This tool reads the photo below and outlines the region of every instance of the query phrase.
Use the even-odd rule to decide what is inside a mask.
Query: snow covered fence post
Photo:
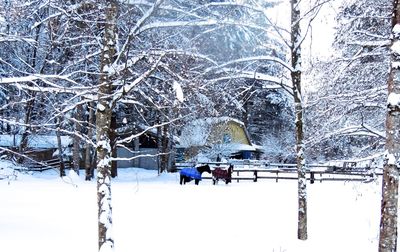
[[[96,111],[96,115],[97,169],[97,183],[98,217],[98,241],[99,251],[104,252],[109,251],[113,251],[114,243],[112,235],[112,216],[111,193],[111,146],[109,134],[110,130],[112,111],[112,66],[116,50],[116,35],[117,3],[113,0],[107,0],[105,3],[105,15],[106,20],[103,38],[103,45],[101,59],[100,87],[98,93],[98,102]]]
[[[379,246],[379,252],[392,252],[397,251],[397,243],[398,189],[399,184],[400,132],[399,133],[400,125],[400,5],[398,0],[393,0],[393,6],[392,27],[391,64],[388,82],[388,96],[386,120],[386,154],[383,177],[382,188],[381,212]]]
[[[302,40],[300,26],[300,19],[301,21],[299,1],[297,0],[291,0],[291,57],[292,67],[291,76],[293,87],[293,92],[295,107],[295,116],[296,138],[296,155],[298,179],[298,239],[303,240],[307,240],[307,206],[306,175],[306,170],[304,152],[304,146],[303,141],[304,137],[303,126],[303,109],[301,89],[301,44]]]

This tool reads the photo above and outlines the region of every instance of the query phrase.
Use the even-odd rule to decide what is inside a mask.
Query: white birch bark
[[[293,85],[293,91],[295,106],[295,116],[296,138],[296,156],[297,162],[298,184],[298,239],[303,240],[307,240],[307,205],[306,174],[306,170],[304,154],[304,145],[303,140],[304,136],[303,127],[303,109],[301,87],[301,38],[300,21],[301,17],[300,15],[299,0],[291,0],[291,58],[292,66],[291,77]]]
[[[99,251],[103,252],[108,251],[113,251],[114,245],[114,241],[112,235],[112,216],[111,193],[111,146],[109,134],[112,112],[112,80],[110,72],[116,51],[116,28],[117,6],[114,0],[105,1],[106,21],[104,35],[101,63],[101,69],[100,84],[98,96],[98,103],[96,111],[96,125],[97,157],[97,187],[98,209],[98,241]]]

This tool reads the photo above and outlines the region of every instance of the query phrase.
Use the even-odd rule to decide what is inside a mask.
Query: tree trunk
[[[162,151],[161,160],[161,166],[160,173],[166,171],[168,164],[168,159],[169,155],[167,154],[168,152],[168,131],[169,125],[167,124],[163,126],[162,131],[162,138],[161,145],[162,143],[162,148],[161,153]]]
[[[162,173],[161,172],[162,167],[162,154],[161,156],[162,150],[162,126],[158,127],[157,128],[157,145],[158,153],[157,158],[158,170],[158,174]],[[160,124],[159,120],[158,123]]]
[[[82,106],[83,105],[78,104],[76,108],[75,117],[75,134],[73,137],[73,170],[78,174],[79,174],[80,160],[80,138],[78,135],[81,131]]]
[[[394,10],[392,22],[393,31],[390,74],[388,81],[388,108],[386,118],[386,158],[384,168],[382,188],[381,212],[379,246],[379,252],[393,252],[397,251],[397,226],[398,204],[399,171],[400,145],[400,135],[397,133],[400,128],[400,71],[399,67],[393,67],[394,65],[398,66],[400,63],[400,53],[396,46],[400,41],[400,4],[397,0],[393,0],[393,5]]]
[[[32,98],[27,101],[25,117],[24,121],[25,127],[25,129],[21,137],[21,139],[19,147],[19,153],[22,155],[28,146],[28,137],[30,134],[31,128],[29,125],[31,122],[32,113],[33,111],[35,98]],[[17,159],[18,163],[22,163],[23,161],[23,155],[19,158]]]
[[[117,153],[116,140],[117,139],[116,135],[117,121],[116,114],[114,113],[112,113],[110,129],[110,133],[111,153],[112,158],[116,158],[117,157]],[[117,172],[117,161],[113,160],[112,162],[111,160],[111,177],[113,178],[117,177],[118,173]]]
[[[112,99],[111,95],[112,91],[112,79],[109,72],[112,67],[113,59],[116,52],[116,39],[117,5],[114,0],[108,0],[105,7],[106,17],[106,21],[103,40],[103,45],[101,59],[101,66],[100,85],[98,95],[98,103],[96,111],[96,125],[97,157],[97,168],[98,172],[97,177],[98,220],[98,246],[99,251],[112,251],[114,246],[114,241],[111,233],[112,227],[111,185],[111,145],[109,136],[112,113]]]
[[[296,156],[297,162],[298,184],[298,239],[303,240],[307,240],[307,201],[306,178],[306,170],[304,152],[304,145],[303,140],[304,136],[303,127],[303,109],[301,89],[301,43],[300,18],[299,0],[291,0],[291,55],[292,67],[293,69],[291,73],[295,106],[295,117],[296,139]]]
[[[19,149],[20,154],[24,154],[23,153],[28,146],[28,137],[31,132],[31,128],[29,124],[31,123],[32,119],[33,112],[35,104],[36,96],[36,92],[32,91],[27,93],[31,95],[27,100],[25,117],[24,121],[25,125],[25,129],[21,137],[21,139]],[[36,68],[37,60],[38,47],[36,46],[35,46],[32,53],[31,58],[32,56],[31,68],[34,69]],[[42,24],[40,24],[36,27],[35,34],[35,40],[39,45],[39,37]],[[16,162],[22,163],[23,159],[24,158],[19,158]],[[28,85],[32,85],[30,82]]]
[[[92,163],[92,153],[91,151],[92,147],[90,142],[87,142],[85,148],[86,149],[85,156],[85,180],[90,181],[94,176],[93,171],[94,173],[94,169]],[[87,136],[89,140],[92,140],[93,134],[93,126],[95,122],[95,118],[93,104],[89,102],[88,107],[89,112],[88,125],[88,129]]]
[[[140,144],[139,137],[136,137],[133,141],[133,145],[134,155],[136,156],[140,154],[139,151],[140,153]],[[135,167],[139,167],[140,163],[139,162],[139,158],[135,158],[134,160],[133,158],[133,166]],[[136,127],[135,128],[133,132],[135,133],[133,134],[135,134],[139,133]]]
[[[168,162],[167,171],[170,172],[172,171],[173,167],[175,167],[175,160],[176,154],[174,141],[173,136],[175,135],[173,132],[175,128],[175,124],[171,124],[169,127],[168,147]]]
[[[65,167],[63,157],[63,153],[61,137],[60,131],[61,125],[61,119],[59,116],[57,119],[57,132],[56,130],[57,141],[59,154],[60,168],[60,177],[66,176],[65,175]]]

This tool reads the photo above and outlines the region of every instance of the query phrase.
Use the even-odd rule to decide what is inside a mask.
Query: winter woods
[[[136,139],[130,136],[123,139],[132,129],[137,137],[151,130],[166,127],[160,131],[164,139],[171,133],[177,135],[176,128],[187,120],[203,116],[234,116],[250,123],[249,128],[254,128],[251,133],[261,145],[280,133],[290,134],[290,124],[282,125],[270,120],[268,126],[256,118],[266,115],[258,107],[271,104],[269,110],[274,114],[285,112],[284,116],[291,117],[290,99],[279,90],[286,81],[283,77],[284,69],[290,67],[285,61],[285,44],[279,37],[280,30],[269,21],[266,11],[277,4],[273,3],[256,4],[211,2],[207,3],[158,2],[118,3],[116,54],[112,65],[107,69],[113,80],[112,91],[116,132],[119,137],[111,146],[126,147]],[[23,154],[28,145],[29,135],[42,134],[53,134],[58,128],[60,133],[73,137],[73,165],[78,173],[79,160],[85,160],[88,180],[95,160],[93,130],[95,123],[91,114],[95,109],[99,87],[97,83],[100,70],[102,35],[105,27],[104,10],[92,1],[40,2],[23,5],[16,1],[5,1],[2,29],[9,32],[3,34],[1,46],[3,46],[2,84],[4,100],[1,125],[5,133],[23,138],[18,142],[19,153]],[[184,91],[185,103],[175,98],[174,88],[178,85]],[[270,124],[276,125],[266,138],[263,132]],[[28,22],[17,19],[27,11]],[[277,141],[285,149],[284,143],[292,141],[285,138]],[[85,157],[77,152],[86,145]],[[173,141],[164,142],[163,146],[171,146]],[[275,156],[285,157],[285,153],[281,152]],[[279,121],[287,120],[278,114]],[[170,121],[174,121],[174,127],[169,127]],[[60,150],[65,156],[70,154]]]
[[[265,150],[261,158],[271,162],[297,163],[298,185],[298,239],[307,240],[307,217],[306,164],[311,162],[379,156],[386,148],[388,152],[384,189],[397,188],[396,180],[391,180],[396,164],[398,148],[393,132],[397,127],[395,116],[397,112],[396,79],[396,28],[391,42],[390,16],[393,8],[392,1],[343,1],[336,18],[338,23],[333,44],[332,57],[309,63],[302,53],[313,23],[322,8],[329,8],[330,1],[261,1],[257,0],[205,1],[164,0],[144,1],[91,1],[38,1],[0,0],[0,132],[14,140],[12,146],[0,146],[1,154],[20,163],[28,163],[33,138],[41,136],[54,136],[57,140],[57,152],[52,155],[60,161],[60,177],[65,175],[64,163],[79,173],[79,168],[84,168],[87,181],[97,177],[98,191],[99,249],[113,248],[113,239],[108,229],[112,225],[111,206],[111,178],[117,176],[117,161],[131,162],[139,167],[139,157],[156,157],[158,172],[173,171],[182,126],[198,118],[228,116],[242,120],[254,142]],[[393,197],[384,190],[382,205],[382,227],[393,221],[386,215],[397,211],[384,210],[387,205],[394,206]],[[146,144],[157,147],[156,153],[143,153],[141,147]],[[380,237],[385,244],[388,239],[383,232]],[[388,81],[390,103],[386,103]],[[68,143],[64,143],[63,137],[68,137]],[[392,43],[391,58],[389,47]]]
[[[324,156],[342,158],[356,156],[367,156],[371,153],[382,152],[384,147],[385,127],[386,96],[389,62],[389,54],[388,49],[390,32],[391,1],[354,1],[340,9],[337,18],[339,25],[334,37],[333,46],[334,50],[329,60],[321,60],[315,64],[310,73],[310,88],[305,90],[307,94],[307,124],[306,141],[309,146],[309,157],[324,159]],[[311,122],[316,120],[320,121],[317,125]],[[312,150],[316,150],[320,154],[315,155]]]

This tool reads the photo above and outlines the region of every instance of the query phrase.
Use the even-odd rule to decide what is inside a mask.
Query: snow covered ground
[[[198,252],[202,251],[297,252],[377,251],[380,208],[380,182],[365,183],[357,182],[325,182],[308,185],[309,240],[305,241],[297,241],[297,182],[280,180],[277,184],[274,180],[262,180],[258,182],[243,182],[213,186],[211,180],[204,180],[197,186],[190,184],[183,186],[179,185],[177,174],[163,174],[159,177],[155,171],[132,169],[119,169],[119,178],[113,180],[112,193],[115,248],[116,252],[137,251],[143,252],[150,251]],[[62,180],[54,170],[41,173],[27,174],[19,174],[16,181],[0,180],[0,251],[15,252],[72,252],[97,252],[97,220],[96,187],[95,181],[88,182],[72,174]]]

